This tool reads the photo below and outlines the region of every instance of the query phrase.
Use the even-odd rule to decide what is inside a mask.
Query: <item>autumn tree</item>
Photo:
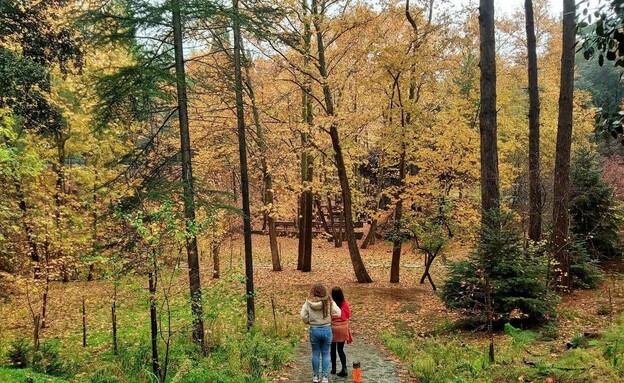
[[[183,212],[187,233],[185,240],[189,270],[189,285],[193,318],[193,339],[202,348],[204,347],[203,314],[197,238],[198,228],[196,221],[195,193],[192,169],[192,155],[189,126],[186,70],[187,65],[184,55],[184,45],[188,38],[185,34],[185,26],[189,23],[208,19],[216,13],[211,3],[193,4],[176,0],[160,4],[152,4],[142,3],[138,9],[124,2],[104,3],[86,14],[85,20],[94,30],[94,34],[101,42],[125,45],[137,52],[134,62],[108,77],[107,104],[103,111],[110,121],[124,107],[130,106],[132,111],[136,111],[135,118],[144,121],[160,117],[162,122],[153,135],[157,136],[168,127],[173,116],[178,116],[179,147],[183,196]],[[171,105],[172,95],[162,91],[161,85],[172,86],[176,87],[175,98],[176,106]],[[179,157],[175,154],[164,162],[169,165],[172,157],[174,159]],[[147,29],[151,31],[148,35],[142,34]],[[135,98],[139,94],[144,97]],[[158,169],[162,170],[162,163]]]

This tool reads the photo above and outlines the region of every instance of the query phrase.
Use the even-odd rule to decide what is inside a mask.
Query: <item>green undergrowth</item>
[[[31,369],[18,369],[5,367],[0,367],[0,382],[7,383],[19,383],[23,382],[34,383],[67,383],[68,380],[39,373],[35,372]]]
[[[485,338],[474,339],[474,335],[440,335],[428,338],[418,338],[403,330],[388,331],[382,334],[383,341],[390,351],[403,360],[412,375],[420,383],[439,383],[542,382],[549,378],[554,382],[577,383],[617,383],[624,382],[624,316],[596,339],[588,339],[580,335],[569,341],[572,348],[565,347],[563,339],[552,339],[557,336],[552,326],[533,331],[517,329],[510,325],[505,325],[505,333],[496,336],[496,363],[490,364],[488,356],[488,346]]]
[[[145,293],[136,293],[131,301],[125,302],[120,299],[118,307],[118,353],[114,354],[111,341],[110,308],[103,306],[100,311],[91,310],[88,323],[88,346],[83,349],[81,327],[62,334],[55,339],[42,339],[39,351],[35,352],[30,336],[16,337],[13,341],[7,342],[0,352],[4,359],[0,374],[0,383],[207,383],[266,383],[291,360],[293,350],[304,328],[289,315],[273,315],[271,304],[258,297],[256,307],[256,320],[253,329],[247,332],[245,305],[245,297],[240,294],[244,281],[227,277],[204,290],[204,321],[207,349],[206,356],[202,354],[190,339],[192,319],[185,294],[174,296],[167,302],[159,295],[157,304],[159,325],[162,332],[159,336],[158,347],[161,368],[168,367],[165,380],[157,378],[152,372],[149,311],[149,296]],[[135,292],[140,289],[129,286]]]

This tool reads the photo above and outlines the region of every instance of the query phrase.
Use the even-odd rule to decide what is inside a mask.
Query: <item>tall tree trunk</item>
[[[402,247],[402,240],[399,235],[402,230],[403,208],[403,203],[402,196],[405,178],[405,142],[402,143],[402,149],[399,164],[399,174],[401,185],[398,194],[398,199],[395,208],[395,228],[398,232],[394,234],[398,236],[393,242],[393,248],[390,281],[392,283],[399,283],[400,267],[400,262]]]
[[[194,224],[195,218],[194,187],[193,188],[192,159],[188,116],[187,93],[183,44],[183,35],[181,17],[180,0],[171,0],[175,59],[176,78],[177,82],[178,112],[181,146],[181,162],[184,193],[184,211],[188,233],[186,237],[186,245],[189,273],[189,283],[191,299],[191,307],[193,319],[193,340],[201,349],[205,351],[202,297],[197,239],[191,228]]]
[[[310,141],[310,134],[305,130],[301,135],[303,149],[301,156],[301,174],[303,189],[300,208],[301,217],[299,231],[299,249],[300,269],[305,272],[311,271],[312,246],[313,194],[308,185],[313,181],[313,158],[308,149]],[[307,0],[303,0],[302,4],[304,16],[304,30],[303,34],[304,42],[304,67],[308,72],[310,69],[310,55],[312,34],[310,22],[306,16],[309,12],[309,8]],[[306,129],[312,126],[313,120],[312,104],[310,94],[311,90],[310,79],[305,79],[302,91],[302,114],[303,120],[306,125]]]
[[[571,145],[573,125],[573,114],[575,34],[575,0],[563,0],[563,46],[562,51],[558,125],[555,161],[553,219],[553,243],[555,260],[558,264],[555,270],[556,291],[567,292],[571,290],[569,250],[569,210],[570,172]]]
[[[251,103],[253,119],[256,129],[256,133],[260,155],[261,170],[264,184],[263,203],[266,209],[267,205],[270,209],[266,214],[267,222],[269,230],[269,239],[273,271],[282,271],[277,238],[277,232],[275,223],[274,206],[274,197],[272,179],[272,175],[268,166],[268,150],[263,128],[261,124],[252,81],[248,62],[245,66],[246,73],[245,80],[247,92]],[[241,51],[243,49],[241,41]]]
[[[495,25],[494,10],[494,0],[480,0],[479,19],[480,41],[480,112],[479,116],[480,132],[481,173],[482,225],[484,227],[494,224],[487,215],[496,211],[500,205],[497,141],[496,79]],[[493,314],[493,306],[491,294],[490,275],[485,270],[485,292],[489,339],[490,339],[489,352],[490,362],[494,362]]]
[[[251,231],[251,220],[249,194],[249,187],[247,157],[247,150],[245,132],[244,108],[242,74],[241,42],[242,40],[240,26],[239,4],[238,0],[233,0],[233,15],[234,59],[236,107],[239,148],[241,179],[244,237],[245,261],[246,287],[247,311],[247,325],[248,329],[253,326],[255,319],[254,285],[253,276],[253,255]]]
[[[494,0],[480,0],[480,13],[479,17],[480,39],[480,70],[481,74],[480,81],[480,112],[479,119],[480,127],[481,189],[482,219],[485,223],[487,213],[499,207],[499,182],[497,140],[496,80],[496,65],[494,11]]]
[[[531,240],[537,242],[541,240],[541,212],[542,204],[540,174],[540,107],[538,83],[538,74],[535,30],[533,8],[533,4],[532,0],[525,0],[525,13],[527,40],[528,62],[529,102],[530,102],[529,111],[529,230],[528,235]]]
[[[367,271],[361,257],[355,236],[352,207],[352,199],[348,176],[341,145],[337,123],[332,121],[329,131],[335,156],[336,166],[342,192],[343,202],[343,208],[346,234],[350,255],[357,281],[361,283],[371,283],[372,280]],[[330,118],[334,117],[334,106],[331,91],[327,81],[328,75],[325,58],[325,49],[323,33],[320,23],[320,17],[318,4],[318,0],[312,0],[312,11],[318,49],[318,69],[323,81],[323,92],[325,105],[327,114]]]

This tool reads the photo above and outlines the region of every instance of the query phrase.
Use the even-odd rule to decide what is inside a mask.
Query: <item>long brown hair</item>
[[[331,298],[327,293],[327,290],[324,285],[320,283],[315,283],[312,287],[310,291],[310,298],[316,299],[322,302],[322,306],[323,316],[325,318],[330,315],[329,310],[330,310]]]

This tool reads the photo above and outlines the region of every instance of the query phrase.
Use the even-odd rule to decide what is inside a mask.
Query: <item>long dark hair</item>
[[[331,293],[333,301],[336,303],[339,308],[341,308],[345,300],[343,292],[341,288],[337,286],[335,286],[334,288],[333,286]]]

